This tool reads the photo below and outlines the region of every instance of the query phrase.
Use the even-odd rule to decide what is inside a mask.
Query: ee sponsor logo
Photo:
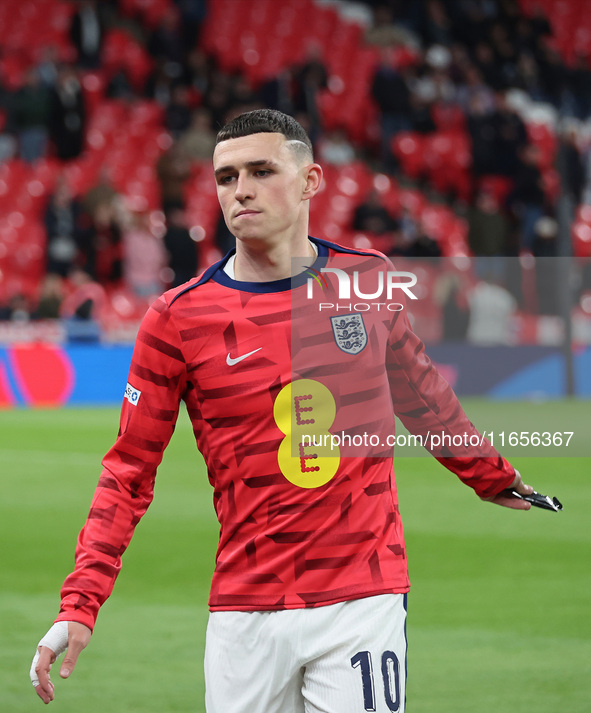
[[[285,478],[296,486],[304,488],[315,488],[323,486],[331,480],[337,472],[340,461],[340,452],[338,448],[330,449],[330,429],[336,417],[336,405],[334,397],[328,388],[321,383],[312,379],[300,379],[287,384],[277,395],[274,406],[274,418],[278,427],[285,436],[280,445],[278,452],[278,464]],[[314,433],[320,445],[304,445],[304,436]]]

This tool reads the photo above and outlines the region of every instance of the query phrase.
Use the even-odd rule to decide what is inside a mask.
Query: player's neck
[[[264,245],[255,241],[247,242],[237,241],[236,257],[234,268],[236,280],[247,282],[269,282],[288,278],[300,272],[306,267],[313,264],[316,258],[316,252],[306,236],[302,239],[291,242],[283,242],[272,246]]]

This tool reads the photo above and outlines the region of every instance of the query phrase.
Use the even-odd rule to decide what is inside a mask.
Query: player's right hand
[[[84,625],[77,622],[56,622],[40,641],[31,665],[30,674],[31,681],[37,693],[46,705],[54,699],[54,687],[49,675],[52,665],[61,653],[68,650],[60,668],[60,676],[67,679],[73,671],[80,653],[88,644],[92,635],[92,631]]]

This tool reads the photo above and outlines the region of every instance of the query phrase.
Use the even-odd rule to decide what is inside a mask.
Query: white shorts
[[[385,594],[316,608],[262,612],[215,612],[210,614],[207,631],[205,658],[206,713],[363,713],[370,710],[376,713],[404,712],[406,681],[406,594]]]

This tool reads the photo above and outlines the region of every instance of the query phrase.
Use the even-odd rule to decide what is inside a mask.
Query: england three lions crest
[[[367,343],[367,334],[362,315],[358,313],[345,316],[331,317],[331,322],[336,345],[343,351],[349,354],[356,355],[364,349]]]

